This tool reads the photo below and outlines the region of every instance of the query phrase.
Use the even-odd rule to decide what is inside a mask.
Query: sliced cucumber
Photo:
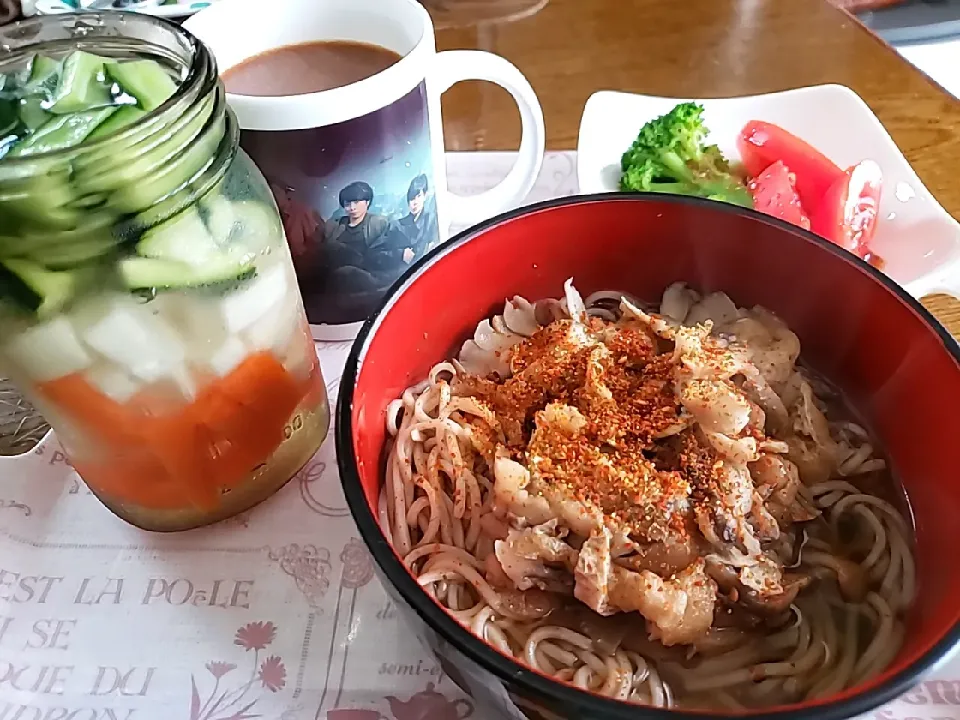
[[[0,262],[0,295],[7,296],[24,309],[34,313],[40,317],[47,317],[61,310],[74,296],[78,283],[76,275],[70,271],[62,272],[47,270],[40,265],[24,259],[7,259]]]
[[[14,258],[28,260],[43,267],[56,270],[75,268],[86,276],[87,271],[96,272],[96,268],[89,266],[90,261],[96,261],[110,254],[125,241],[114,231],[109,217],[78,230],[62,232],[26,233],[18,235],[0,236],[0,259]]]
[[[12,158],[50,152],[77,146],[85,139],[104,121],[118,109],[115,107],[107,107],[98,109],[56,116],[47,121],[34,132],[13,147],[9,154]]]
[[[136,246],[136,252],[140,257],[169,261],[192,268],[192,272],[184,275],[178,280],[176,276],[176,265],[166,268],[175,272],[153,279],[138,276],[137,282],[151,280],[144,287],[158,287],[156,280],[160,280],[160,287],[185,287],[230,281],[242,280],[250,276],[254,268],[253,258],[248,254],[240,258],[234,257],[224,251],[209,232],[195,207],[190,207],[171,219],[155,226],[146,232]]]
[[[129,105],[120,107],[120,108],[97,127],[88,137],[89,140],[95,140],[115,132],[136,122],[147,113],[136,106]]]
[[[47,122],[53,116],[43,108],[43,99],[40,97],[29,97],[20,101],[19,110],[19,118],[21,123],[31,132],[36,130]]]
[[[254,266],[240,267],[231,261],[209,262],[199,266],[191,265],[180,261],[146,257],[129,257],[120,261],[119,270],[125,285],[132,290],[167,290],[204,287],[221,288],[252,277],[255,272]]]
[[[142,256],[183,262],[189,265],[201,266],[208,261],[220,261],[223,256],[219,248],[205,226],[197,210],[193,207],[189,207],[174,217],[147,230],[136,247],[136,253]]]
[[[213,198],[203,200],[202,205],[206,212],[207,226],[219,245],[235,255],[252,253],[257,254],[270,247],[283,243],[283,229],[278,217],[269,207],[260,202],[249,200],[231,202],[218,193]]]
[[[17,74],[0,74],[0,99],[10,99],[14,100],[19,99],[23,92],[18,82]]]
[[[38,54],[34,56],[31,65],[30,72],[24,87],[27,94],[51,92],[55,90],[61,67],[59,62],[49,57]]]
[[[103,193],[98,194],[79,195],[69,203],[69,207],[88,210],[103,205],[107,199],[107,195]]]
[[[157,200],[173,194],[195,179],[203,170],[213,162],[224,133],[224,124],[222,118],[204,130],[202,125],[182,129],[170,142],[175,151],[162,163],[148,172],[137,175],[138,181],[128,182],[118,187],[110,204],[124,212],[139,212],[152,206]],[[203,132],[202,137],[196,137],[197,132]]]
[[[108,234],[104,236],[87,236],[86,239],[54,246],[31,254],[31,259],[53,269],[67,269],[102,257],[116,248],[120,241]]]
[[[160,199],[169,196],[185,185],[206,165],[212,161],[223,134],[223,121],[206,128],[213,106],[212,102],[205,102],[191,114],[178,120],[174,126],[163,127],[155,122],[144,128],[143,138],[139,132],[123,139],[124,152],[115,152],[110,158],[94,157],[78,160],[75,180],[77,185],[88,192],[112,192],[111,206],[124,213],[140,213],[152,207]]]
[[[13,100],[0,100],[0,137],[5,137],[15,132],[20,124],[20,120],[17,112],[18,108],[17,102]]]
[[[103,78],[104,58],[81,51],[75,51],[65,59],[49,109],[53,114],[67,114],[80,112],[111,104],[113,100]]]
[[[131,221],[138,230],[142,232],[175,217],[194,202],[195,192],[190,185],[186,185],[178,191],[153,204],[148,208],[137,214],[135,218]]]
[[[39,231],[33,227],[22,229],[20,233],[0,236],[0,257],[26,257],[44,265],[44,258],[48,251],[67,245],[100,245],[104,247],[121,242],[112,230],[113,224],[111,217],[103,217],[87,223],[83,230],[54,231],[50,230]]]
[[[43,174],[38,170],[36,174],[20,182],[0,183],[0,208],[6,213],[13,214],[18,220],[22,232],[46,232],[50,230],[69,230],[76,227],[82,216],[82,211],[69,206],[76,198],[76,193],[70,184],[67,172],[50,172]]]
[[[0,236],[0,258],[12,256],[17,256],[21,254],[24,242],[21,237],[10,235]]]
[[[118,63],[107,63],[105,69],[108,75],[119,84],[124,91],[136,99],[139,107],[146,111],[150,111],[160,106],[173,95],[177,87],[175,82],[159,63],[151,60],[141,60]]]

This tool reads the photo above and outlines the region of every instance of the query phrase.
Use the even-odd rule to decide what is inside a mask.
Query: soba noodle
[[[530,302],[518,297],[507,303],[502,314],[481,323],[456,360],[435,365],[426,380],[408,389],[388,407],[387,426],[392,439],[381,501],[381,524],[421,586],[467,629],[504,654],[554,678],[612,698],[651,705],[733,709],[766,706],[832,694],[877,674],[891,662],[903,639],[903,615],[913,599],[915,581],[910,526],[898,508],[894,483],[868,432],[854,420],[834,388],[796,364],[800,341],[778,318],[762,308],[740,309],[722,292],[702,297],[679,283],[666,290],[657,315],[647,315],[636,300],[615,292],[595,293],[583,301],[568,282],[565,299]],[[660,350],[659,359],[687,373],[664,393],[676,393],[677,423],[664,425],[648,449],[682,442],[700,443],[716,462],[752,481],[745,492],[753,498],[748,520],[734,531],[697,520],[697,558],[688,568],[661,576],[629,565],[640,545],[610,530],[613,521],[580,495],[574,506],[607,524],[583,531],[554,496],[535,497],[521,481],[505,503],[501,487],[509,473],[539,471],[534,452],[504,450],[504,420],[478,388],[501,384],[518,372],[517,352],[540,339],[540,352],[551,353],[550,337],[576,337],[571,352],[626,329],[644,332]],[[725,354],[716,356],[739,363],[709,387],[739,387],[736,397],[710,396],[706,404],[684,384],[711,375],[686,355],[693,342]],[[744,428],[725,434],[709,423],[718,406],[747,397],[755,432]],[[524,443],[546,423],[574,423],[579,412],[555,403],[537,405],[536,421],[521,428]],[[625,611],[609,598],[619,578],[644,578],[638,601],[644,611]],[[699,591],[682,579],[698,571],[710,587],[708,628],[690,629]],[[607,556],[592,570],[611,583],[585,589],[584,559],[605,536]],[[539,540],[537,554],[508,555],[512,540]],[[680,622],[672,624],[669,615],[665,598],[680,598]],[[546,520],[527,510],[542,500],[555,512]],[[526,562],[531,574],[518,578],[512,561]],[[771,470],[783,473],[778,485],[764,485]],[[778,521],[767,511],[779,507]]]

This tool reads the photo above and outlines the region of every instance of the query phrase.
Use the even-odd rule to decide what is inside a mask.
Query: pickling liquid
[[[193,464],[184,466],[185,478],[163,478],[160,482],[173,483],[168,492],[151,492],[145,484],[159,481],[146,475],[155,467],[169,466],[169,457],[163,457],[158,465],[150,455],[154,448],[132,445],[112,454],[105,454],[97,438],[80,428],[60,433],[60,440],[65,452],[85,483],[104,505],[122,519],[143,529],[164,532],[184,530],[215,523],[250,509],[278,491],[313,457],[326,437],[330,423],[330,413],[325,386],[318,363],[309,368],[306,381],[299,384],[304,390],[302,398],[277,435],[280,443],[251,470],[226,482],[218,482],[217,477],[224,477],[215,463],[230,463],[230,448],[223,445],[224,438],[208,447],[197,447],[198,455],[206,455],[206,473]],[[63,408],[47,406],[46,410],[60,427],[70,427]],[[312,354],[312,342],[298,335],[295,342],[308,342]],[[170,446],[169,453],[181,452],[184,448]],[[237,418],[234,424],[241,425],[245,419]],[[210,457],[220,451],[221,457]]]
[[[269,458],[233,488],[223,488],[218,507],[212,510],[197,508],[184,508],[168,510],[156,510],[114,500],[104,495],[97,495],[105,506],[121,518],[142,529],[165,532],[189,529],[215,523],[246,511],[262,502],[284,487],[317,452],[329,430],[330,414],[325,393],[320,399],[306,397],[285,426],[285,439]],[[92,489],[96,486],[90,483]]]

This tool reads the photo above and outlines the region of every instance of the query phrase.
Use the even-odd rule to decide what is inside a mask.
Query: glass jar
[[[172,23],[138,14],[105,12],[39,17],[0,29],[4,83],[0,92],[0,232],[0,373],[11,378],[54,428],[68,458],[91,490],[119,517],[143,529],[164,531],[182,530],[215,522],[250,508],[280,489],[319,448],[330,424],[327,398],[278,212],[265,180],[238,146],[239,132],[210,53],[191,35]]]

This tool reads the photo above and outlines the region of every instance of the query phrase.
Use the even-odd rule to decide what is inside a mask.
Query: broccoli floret
[[[742,180],[733,170],[716,145],[705,145],[708,132],[702,119],[703,107],[695,103],[680,103],[666,114],[645,124],[632,145],[621,157],[621,190],[673,193],[715,199],[747,207],[753,207],[752,199]]]

